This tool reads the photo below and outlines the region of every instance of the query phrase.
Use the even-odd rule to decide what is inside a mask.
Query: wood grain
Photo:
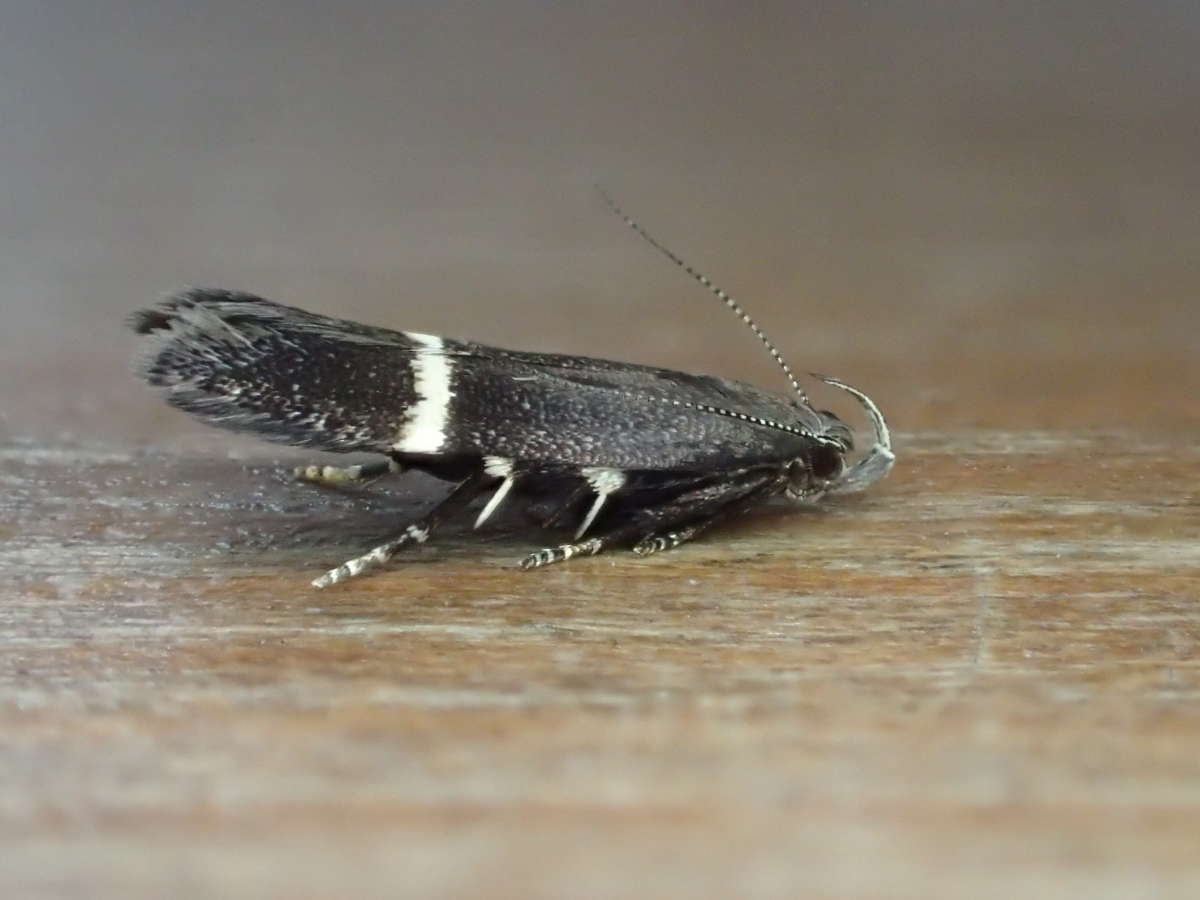
[[[538,539],[518,529],[446,535],[376,576],[319,593],[307,581],[388,531],[442,488],[419,480],[334,492],[293,483],[282,472],[298,458],[234,457],[218,452],[167,455],[17,442],[1,447],[4,602],[0,606],[0,892],[6,897],[796,897],[1200,896],[1200,434],[1154,441],[1130,433],[957,433],[901,436],[898,468],[877,491],[811,511],[772,508],[673,553],[641,561],[620,553],[526,574],[513,564]]]

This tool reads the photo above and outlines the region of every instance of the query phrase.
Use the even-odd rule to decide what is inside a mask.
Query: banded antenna
[[[736,315],[744,322],[766,348],[785,374],[794,391],[805,406],[810,405],[808,398],[788,364],[774,345],[736,300],[702,273],[696,270],[650,234],[637,222],[628,215],[623,210],[602,187],[596,186],[598,191],[612,212],[620,218],[635,232],[719,299]]]

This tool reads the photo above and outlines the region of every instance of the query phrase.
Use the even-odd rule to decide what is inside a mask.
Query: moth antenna
[[[612,212],[616,215],[637,234],[722,301],[729,309],[743,321],[766,348],[775,361],[783,371],[802,403],[809,406],[809,400],[790,367],[775,346],[736,300],[702,273],[696,270],[650,234],[624,211],[602,187],[597,186],[597,190]]]

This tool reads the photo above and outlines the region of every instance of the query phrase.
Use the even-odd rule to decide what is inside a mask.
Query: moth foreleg
[[[530,554],[523,559],[520,564],[523,569],[530,569],[568,560],[575,556],[594,555],[614,545],[626,543],[645,531],[644,525],[633,523],[627,523],[622,526],[585,540],[543,549]],[[659,549],[676,546],[700,531],[703,526],[684,528],[662,537],[644,538],[634,548],[634,552],[640,555],[645,555],[655,550],[639,550],[647,542],[665,541]]]
[[[685,524],[666,530],[669,526],[665,525],[638,541],[632,549],[637,556],[645,556],[672,549],[692,539],[718,521],[732,514],[744,511],[764,501],[779,489],[779,484],[773,479],[768,479],[746,492],[731,491],[729,496],[720,499],[713,505],[705,505],[702,517]],[[652,516],[658,511],[652,508],[646,512]]]
[[[578,542],[569,544],[565,544],[550,548],[544,548],[526,556],[520,563],[522,568],[527,570],[566,560],[578,555],[594,555],[602,551],[612,540],[617,538],[610,539],[609,535],[603,535]]]
[[[370,568],[376,567],[386,562],[399,550],[412,543],[424,543],[438,526],[449,516],[466,507],[490,484],[494,482],[494,477],[480,469],[462,481],[436,506],[420,519],[406,526],[394,537],[372,549],[367,553],[352,559],[329,571],[312,582],[314,587],[323,588],[356,576]]]
[[[733,475],[727,482],[708,483],[663,502],[635,510],[625,519],[589,539],[543,549],[528,555],[521,562],[521,568],[529,569],[567,560],[575,556],[594,555],[610,547],[637,541],[634,550],[642,555],[676,546],[693,537],[732,506],[741,507],[755,503],[779,489],[780,485],[776,473],[765,473],[760,470]]]
[[[542,549],[528,555],[520,562],[521,567],[526,570],[568,560],[575,556],[595,555],[613,546],[624,545],[645,533],[646,529],[644,524],[637,522],[627,522],[582,541]]]
[[[674,548],[691,539],[704,530],[721,516],[714,515],[703,521],[687,526],[683,526],[668,532],[656,534],[642,539],[632,548],[632,552],[639,556],[646,556]]]
[[[302,481],[325,486],[352,483],[361,483],[389,473],[398,472],[402,470],[399,464],[392,460],[344,467],[324,465],[299,466],[293,469],[293,476]]]

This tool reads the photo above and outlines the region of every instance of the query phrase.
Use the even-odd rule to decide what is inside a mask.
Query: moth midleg
[[[347,561],[311,582],[316,588],[324,588],[358,575],[370,568],[376,567],[388,561],[399,550],[410,543],[424,543],[445,518],[458,512],[467,506],[489,486],[494,484],[495,478],[480,468],[465,478],[438,504],[423,517],[405,526],[397,535],[360,556]]]
[[[588,539],[539,550],[526,556],[521,562],[522,568],[529,569],[567,560],[575,556],[597,554],[612,546],[637,541],[638,546],[665,534],[685,535],[674,543],[667,541],[661,549],[681,543],[696,534],[733,505],[739,506],[760,501],[779,488],[777,472],[758,469],[729,474],[726,480],[713,482],[706,479],[703,485],[660,503],[649,505],[630,514],[629,518]]]
[[[390,473],[402,471],[400,465],[392,460],[342,467],[323,465],[312,465],[296,467],[291,471],[294,477],[304,482],[321,485],[337,485],[351,483],[361,483]]]

